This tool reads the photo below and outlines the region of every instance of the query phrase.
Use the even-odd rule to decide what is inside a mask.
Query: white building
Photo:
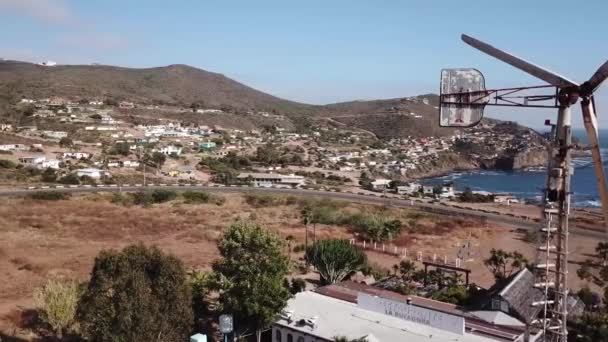
[[[163,147],[162,147],[156,150],[159,152],[166,155],[172,155],[170,154],[180,155],[182,152],[182,147],[171,145]]]
[[[40,164],[46,160],[46,157],[43,155],[36,155],[34,156],[25,156],[18,159],[21,164],[28,166],[35,166],[39,164]]]
[[[64,138],[68,136],[68,133],[64,131],[42,131],[42,134],[46,137],[55,139],[59,139]]]
[[[42,155],[35,155],[33,156],[25,156],[18,159],[21,164],[28,166],[34,167],[40,169],[52,168],[53,169],[59,169],[59,160],[53,159],[46,159],[46,156]]]
[[[386,189],[390,186],[391,180],[387,179],[377,179],[371,182],[371,184],[373,189],[376,190],[382,190]]]
[[[87,159],[91,157],[91,155],[90,153],[82,152],[65,152],[62,154],[62,158],[65,159],[69,159],[67,158],[74,159]]]
[[[397,194],[406,195],[411,195],[419,191],[421,187],[421,185],[417,183],[409,183],[409,184],[401,186],[397,186],[396,190]]]
[[[220,114],[225,113],[221,110],[217,109],[198,109],[197,108],[196,113],[211,114],[211,113],[216,114]]]
[[[60,161],[56,159],[47,159],[36,165],[40,169],[45,169],[49,168],[54,169],[59,169],[59,165]]]
[[[242,173],[244,174],[239,174],[237,178],[241,181],[245,181],[256,187],[269,187],[275,185],[296,186],[300,186],[305,184],[305,177],[292,174],[288,175],[268,173]]]
[[[442,198],[451,198],[455,197],[455,193],[454,184],[452,183],[444,183],[441,188],[441,191],[439,195]]]
[[[105,174],[105,171],[100,169],[94,168],[85,168],[81,169],[75,170],[76,175],[79,177],[86,176],[94,179],[98,179],[102,177],[101,176]]]
[[[289,302],[286,308],[272,327],[272,342],[305,342],[334,341],[336,336],[344,336],[349,340],[364,339],[370,342],[396,342],[400,341],[415,342],[451,341],[466,342],[484,342],[497,341],[497,339],[465,332],[465,318],[458,315],[430,309],[407,303],[362,293],[359,293],[355,303],[308,291],[296,294]]]
[[[25,151],[29,150],[29,147],[23,144],[6,144],[4,145],[0,145],[0,151]]]

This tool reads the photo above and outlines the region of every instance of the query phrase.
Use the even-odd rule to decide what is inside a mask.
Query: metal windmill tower
[[[440,117],[440,125],[448,127],[470,127],[479,123],[483,116],[483,111],[486,105],[520,107],[557,108],[557,121],[553,124],[548,120],[544,123],[551,126],[548,151],[547,180],[544,190],[542,207],[543,223],[539,230],[539,241],[535,266],[535,285],[543,294],[543,299],[532,304],[538,308],[540,313],[531,323],[541,331],[543,341],[567,342],[568,290],[567,278],[568,252],[568,220],[570,211],[571,179],[573,169],[571,165],[572,132],[571,125],[571,106],[580,100],[584,122],[588,137],[598,184],[604,219],[608,218],[608,191],[598,141],[598,129],[593,94],[608,76],[608,61],[601,66],[588,81],[579,84],[492,46],[466,35],[462,35],[462,41],[487,54],[513,66],[549,84],[548,85],[490,90],[486,90],[483,75],[477,69],[446,69],[441,72]],[[525,95],[539,90],[543,94]]]

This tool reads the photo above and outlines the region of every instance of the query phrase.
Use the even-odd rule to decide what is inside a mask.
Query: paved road
[[[185,186],[169,185],[159,185],[155,186],[145,186],[147,190],[160,189],[179,191],[186,191],[191,190],[230,193],[239,193],[251,191],[258,192],[277,193],[286,195],[323,197],[361,203],[388,205],[395,207],[412,208],[437,214],[475,217],[485,219],[489,222],[502,223],[529,230],[538,228],[540,223],[516,217],[442,205],[387,197],[371,194],[367,195],[347,192],[337,192],[301,189],[263,188],[235,187],[225,187],[198,185]],[[37,191],[57,191],[73,193],[88,193],[99,192],[140,191],[145,188],[141,186],[105,187],[85,187],[81,186],[73,188],[68,187],[60,188],[28,189],[0,189],[0,196],[21,196]],[[570,227],[571,234],[601,239],[606,239],[604,233]]]

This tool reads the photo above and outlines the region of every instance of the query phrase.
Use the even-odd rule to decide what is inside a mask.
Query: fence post
[[[447,255],[444,255],[444,264],[447,264]]]
[[[437,262],[436,261],[437,256],[435,252],[433,255],[433,262]]]
[[[420,251],[418,252],[417,253],[417,259],[418,261],[422,261],[423,257],[422,256],[422,252]]]
[[[382,247],[382,251],[385,252],[385,245],[383,242]]]
[[[363,249],[367,248],[366,247],[366,240],[363,240]]]
[[[373,249],[376,250],[377,246],[377,242],[374,242],[374,246]]]

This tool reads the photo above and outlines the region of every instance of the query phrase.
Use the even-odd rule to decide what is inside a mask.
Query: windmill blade
[[[591,93],[593,93],[608,77],[608,61],[606,61],[594,74],[588,81],[589,89],[591,89]]]
[[[531,75],[559,88],[574,87],[578,87],[578,84],[560,75],[536,65],[518,57],[494,47],[488,44],[466,35],[464,33],[461,37],[464,42],[473,47],[487,54],[513,66]]]
[[[608,191],[605,172],[603,166],[599,145],[597,119],[594,110],[594,105],[592,99],[581,102],[584,123],[587,133],[590,146],[591,146],[592,158],[598,184],[598,191],[600,195],[604,219],[608,231]]]

